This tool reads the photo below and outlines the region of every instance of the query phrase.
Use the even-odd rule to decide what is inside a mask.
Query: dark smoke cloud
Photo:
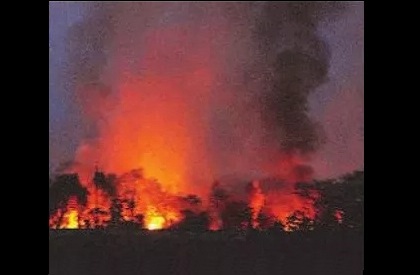
[[[322,128],[308,117],[308,95],[328,80],[327,76],[329,67],[330,51],[328,45],[317,33],[317,27],[322,20],[332,19],[344,9],[344,3],[324,2],[271,2],[264,5],[257,20],[256,32],[254,37],[264,66],[268,65],[265,85],[266,89],[261,97],[260,102],[266,129],[270,129],[268,133],[268,140],[277,139],[280,145],[280,149],[286,153],[300,153],[304,154],[316,151],[323,142]]]
[[[286,50],[278,55],[273,67],[275,74],[272,81],[272,90],[269,90],[264,96],[262,102],[266,122],[275,129],[272,133],[279,138],[283,150],[287,152],[296,151],[304,153],[316,151],[321,140],[317,126],[308,116],[307,98],[310,92],[324,81],[327,75],[327,62],[322,62],[307,54],[294,50]]]

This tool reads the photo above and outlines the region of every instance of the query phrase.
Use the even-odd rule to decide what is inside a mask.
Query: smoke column
[[[266,149],[276,155],[270,157],[278,165],[274,167],[278,175],[291,182],[310,180],[313,174],[313,170],[309,165],[305,164],[324,142],[323,128],[308,116],[309,109],[308,102],[308,96],[328,80],[330,49],[324,40],[318,35],[317,28],[322,20],[331,20],[344,10],[343,4],[330,2],[326,3],[279,2],[262,5],[260,15],[257,20],[255,35],[254,35],[260,58],[256,66],[258,72],[263,72],[262,76],[257,73],[262,81],[257,82],[256,89],[263,89],[256,99],[259,104],[262,115],[263,128],[268,129],[264,137],[264,143],[270,146]]]
[[[308,117],[308,96],[318,87],[327,81],[330,53],[328,46],[317,34],[317,26],[323,20],[331,20],[343,10],[343,4],[329,3],[271,3],[265,2],[249,3],[187,2],[145,3],[91,3],[88,7],[86,19],[72,27],[67,35],[66,50],[69,57],[66,67],[66,82],[83,118],[84,140],[79,146],[71,169],[80,173],[82,180],[91,176],[96,165],[109,172],[121,173],[141,167],[147,177],[154,177],[169,191],[203,195],[212,180],[229,176],[244,180],[276,175],[291,183],[312,178],[313,170],[308,164],[312,155],[316,153],[323,141],[322,129]]]

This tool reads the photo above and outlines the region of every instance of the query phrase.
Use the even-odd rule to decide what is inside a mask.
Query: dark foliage
[[[117,179],[116,175],[112,174],[106,175],[102,172],[98,171],[96,171],[94,175],[93,181],[96,187],[103,190],[109,194],[107,195],[113,196],[115,195],[116,189]]]
[[[260,212],[257,218],[258,225],[259,229],[265,230],[271,228],[277,224],[275,223],[279,223],[274,216],[266,214],[262,212]]]
[[[251,221],[252,213],[251,209],[246,202],[238,201],[228,201],[221,215],[224,229],[245,228],[251,225]]]
[[[197,214],[192,211],[188,210],[181,211],[184,217],[184,218],[180,223],[175,226],[175,228],[182,231],[199,232],[203,232],[207,230],[209,226],[209,217],[207,212],[202,212],[198,214]]]
[[[293,214],[287,217],[287,223],[286,223],[288,227],[291,231],[309,231],[314,229],[314,222],[312,219],[305,215],[306,214],[302,211],[295,211]]]
[[[50,231],[50,245],[49,274],[53,275],[70,274],[194,274],[291,274],[348,275],[363,274],[363,232],[364,172],[356,172],[338,179],[321,181],[296,185],[296,193],[312,201],[316,209],[316,216],[314,221],[298,210],[288,217],[286,224],[276,221],[269,215],[262,211],[259,216],[260,230],[250,229],[251,211],[246,202],[229,200],[226,191],[218,185],[214,185],[211,198],[218,203],[225,230],[217,232],[206,231],[209,225],[208,213],[188,210],[183,211],[184,219],[170,230],[151,232],[142,230],[143,217],[134,213],[135,201],[121,201],[115,198],[109,211],[97,208],[90,211],[94,222],[87,227],[96,230],[58,230]],[[52,182],[50,192],[55,192],[55,200],[67,201],[70,195],[75,195],[82,200],[86,193],[78,181],[77,175],[63,175]],[[188,196],[184,198],[188,205],[200,205],[201,201],[196,196]],[[124,221],[121,214],[124,207],[131,210],[130,221]],[[103,218],[110,214],[111,219],[105,223],[108,227],[103,227]],[[285,227],[294,231],[285,233]],[[237,231],[238,227],[246,230]]]
[[[313,201],[314,206],[317,212],[315,223],[316,228],[331,230],[346,228],[356,230],[363,230],[364,222],[363,223],[364,199],[364,172],[360,171],[355,172],[344,176],[338,179],[334,180],[317,181],[309,184],[298,184],[296,187],[298,194]]]
[[[66,204],[70,197],[75,196],[77,199],[79,204],[86,205],[88,192],[87,189],[82,186],[80,182],[77,174],[63,174],[58,176],[52,181],[50,179],[49,198],[49,211],[50,215],[59,209],[64,208]]]
[[[112,202],[110,211],[111,215],[110,225],[116,227],[114,226],[118,226],[123,222],[122,213],[122,205],[120,200],[118,199],[113,199]]]

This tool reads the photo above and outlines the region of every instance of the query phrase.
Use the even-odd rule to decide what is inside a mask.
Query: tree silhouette
[[[274,226],[276,222],[276,220],[274,216],[261,212],[260,212],[257,218],[258,226],[258,228],[265,230]]]
[[[50,216],[55,213],[59,214],[57,225],[61,224],[63,220],[67,203],[71,197],[76,197],[78,205],[85,206],[87,202],[87,197],[88,193],[87,189],[82,186],[80,182],[77,174],[61,174],[56,177],[50,184],[49,193],[49,214]]]
[[[218,209],[223,208],[225,204],[229,197],[228,193],[220,184],[220,183],[216,181],[216,182],[213,183],[210,197],[210,201],[213,206]]]
[[[274,233],[283,232],[285,229],[285,227],[283,223],[279,220],[275,221],[273,225],[269,230]]]
[[[363,229],[364,190],[364,171],[356,171],[338,179],[332,180],[316,181],[309,184],[300,184],[296,185],[296,193],[301,196],[312,201],[316,211],[316,227],[320,229],[329,230],[335,230],[343,228],[354,229],[359,230]]]
[[[226,204],[224,211],[223,209],[221,216],[223,222],[223,226],[225,229],[242,228],[242,229],[250,226],[252,217],[252,213],[251,209],[246,202],[238,201],[231,201]]]
[[[112,202],[110,210],[111,216],[110,225],[115,227],[119,226],[123,222],[122,211],[122,205],[120,200],[115,198],[112,201]]]
[[[294,212],[289,217],[288,215],[286,224],[288,229],[292,231],[308,231],[313,230],[314,226],[314,221],[308,217],[307,217],[303,211],[298,210]]]
[[[131,199],[127,201],[127,206],[130,211],[131,215],[131,217],[134,221],[135,218],[135,214],[134,213],[136,205],[135,201],[133,200],[135,199]]]
[[[140,228],[144,228],[144,216],[140,214],[138,214],[134,216],[134,221]]]
[[[181,230],[195,232],[202,232],[206,231],[209,226],[209,217],[207,212],[202,212],[198,214],[196,214],[192,211],[188,210],[183,210],[182,213],[184,217],[184,219],[179,223],[180,224],[176,227]]]
[[[93,225],[90,221],[89,223],[92,228],[100,228],[104,226],[103,222],[108,215],[109,214],[108,212],[101,209],[101,208],[95,207],[97,208],[94,208],[88,212],[89,216],[91,216],[93,219]]]
[[[96,187],[103,190],[109,194],[110,196],[114,196],[116,192],[116,187],[117,179],[116,175],[113,174],[105,175],[106,174],[97,170],[94,174],[93,181]]]

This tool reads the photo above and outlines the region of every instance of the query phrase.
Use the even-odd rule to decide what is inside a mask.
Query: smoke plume
[[[211,181],[225,177],[246,180],[275,174],[291,182],[310,179],[313,171],[308,162],[323,142],[322,128],[308,116],[308,95],[327,80],[330,54],[328,46],[317,34],[317,25],[323,20],[332,20],[343,8],[343,4],[311,2],[303,3],[270,2],[244,3],[145,2],[141,3],[93,3],[89,5],[86,19],[71,28],[67,36],[68,53],[67,82],[84,119],[85,139],[76,153],[77,171],[84,177],[91,176],[96,164],[105,171],[119,174],[141,167],[147,177],[153,177],[163,184],[164,190],[184,193],[191,192],[203,196]]]
[[[313,175],[313,169],[306,163],[325,141],[322,127],[308,116],[308,96],[329,79],[328,75],[330,52],[328,45],[317,33],[317,27],[322,20],[331,20],[344,9],[344,4],[331,2],[325,3],[278,2],[263,4],[258,18],[254,35],[258,54],[261,58],[256,65],[257,72],[252,73],[262,79],[256,86],[258,90],[263,88],[263,92],[259,93],[256,100],[259,104],[262,115],[263,128],[266,129],[264,142],[275,155],[270,158],[280,165],[275,167],[277,174],[290,181],[310,180]]]

